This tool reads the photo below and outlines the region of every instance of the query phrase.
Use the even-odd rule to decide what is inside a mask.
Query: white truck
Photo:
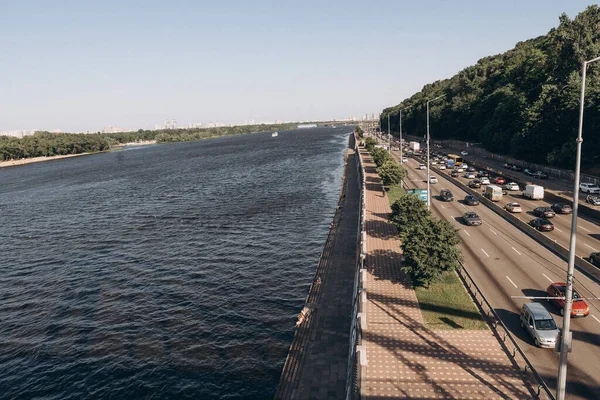
[[[418,152],[420,150],[420,146],[419,142],[413,141],[412,140],[409,144],[409,148],[414,152]]]
[[[544,189],[542,186],[530,184],[526,186],[524,191],[522,192],[523,196],[532,200],[542,200],[544,197]]]
[[[484,190],[484,196],[490,200],[493,201],[498,201],[502,200],[503,194],[502,188],[498,186],[494,185],[487,185]]]

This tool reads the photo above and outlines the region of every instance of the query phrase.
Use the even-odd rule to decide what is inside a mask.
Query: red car
[[[496,177],[493,181],[495,184],[502,185],[506,184],[507,181],[506,180],[504,177]]]
[[[572,317],[585,317],[589,315],[589,307],[585,301],[579,293],[574,289],[572,294],[573,300],[571,314]],[[552,297],[564,297],[566,292],[566,284],[562,282],[558,282],[550,285],[546,290],[548,295]],[[548,301],[553,303],[561,309],[561,316],[564,312],[565,299],[548,299]]]

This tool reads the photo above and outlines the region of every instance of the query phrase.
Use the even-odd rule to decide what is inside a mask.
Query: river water
[[[260,399],[273,397],[293,334],[296,317],[302,307],[337,204],[343,170],[343,154],[350,128],[341,127],[283,131],[275,139],[267,132],[186,143],[132,147],[108,153],[0,169],[0,398],[62,399],[103,398],[205,399]]]

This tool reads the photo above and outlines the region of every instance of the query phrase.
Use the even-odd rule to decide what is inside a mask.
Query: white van
[[[527,303],[522,306],[520,318],[521,327],[525,329],[534,339],[536,346],[540,347],[553,348],[555,347],[558,336],[560,332],[555,322],[550,314],[542,304],[533,302],[531,303]]]
[[[542,200],[544,197],[544,189],[542,186],[530,184],[526,186],[524,191],[522,193],[524,197],[534,200]]]

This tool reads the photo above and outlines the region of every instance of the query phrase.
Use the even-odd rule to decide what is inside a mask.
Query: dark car
[[[442,201],[453,201],[454,199],[453,195],[450,190],[446,189],[442,189],[440,193],[440,196],[439,196]]]
[[[594,252],[590,254],[590,263],[596,266],[600,267],[600,252]]]
[[[523,170],[522,167],[515,165],[513,165],[511,169],[514,171],[515,171],[519,172]]]
[[[506,179],[503,177],[499,177],[501,176],[497,177],[492,181],[496,184],[500,185],[504,185],[506,183]]]
[[[481,186],[481,181],[477,179],[472,179],[474,180],[469,181],[468,186],[471,188],[480,188]]]
[[[452,170],[450,175],[452,176],[450,177],[458,177],[459,175],[458,171],[454,170]]]
[[[466,225],[473,226],[478,226],[482,224],[482,221],[480,217],[474,212],[468,212],[464,213],[462,218]]]
[[[551,206],[551,209],[555,212],[559,214],[571,214],[572,212],[572,208],[570,205],[561,203],[556,203]]]
[[[478,178],[485,177],[489,177],[489,173],[486,171],[481,170],[481,171],[478,172],[477,175]]]
[[[467,205],[471,206],[475,206],[480,204],[479,200],[474,196],[470,195],[466,195],[464,200]]]
[[[502,166],[507,169],[512,169],[513,167],[513,165],[509,163],[506,163]]]
[[[548,175],[544,172],[540,171],[536,171],[533,175],[534,178],[543,179],[548,179]]]
[[[553,303],[560,309],[562,315],[564,315],[564,311],[565,299],[561,298],[566,296],[566,283],[562,282],[558,282],[556,283],[552,283],[547,289],[547,294],[551,297],[556,297],[553,299],[548,299],[548,302]],[[573,287],[572,294],[572,300],[571,317],[584,317],[588,316],[590,311],[588,305],[581,295]]]
[[[539,217],[548,218],[553,218],[555,215],[555,213],[551,208],[547,207],[537,207],[533,210],[533,214]]]
[[[534,172],[528,169],[526,169],[523,171],[525,175],[529,176],[533,176]]]
[[[535,218],[529,222],[529,225],[540,231],[550,231],[554,230],[554,226],[548,219],[542,218]]]
[[[475,167],[470,166],[467,168],[467,172],[474,172],[476,171]]]

